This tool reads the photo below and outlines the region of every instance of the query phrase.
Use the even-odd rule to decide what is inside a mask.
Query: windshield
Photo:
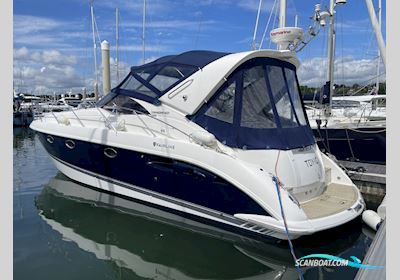
[[[196,67],[184,65],[165,65],[162,67],[155,65],[144,69],[132,70],[128,77],[115,89],[113,91],[136,97],[148,101],[153,101],[155,100],[177,84],[196,71]]]
[[[248,61],[233,72],[225,84],[215,94],[192,118],[197,123],[216,136],[218,140],[227,145],[244,149],[270,149],[274,148],[287,149],[302,147],[313,144],[314,140],[312,132],[308,125],[303,106],[294,66],[290,63],[270,58],[257,58]]]

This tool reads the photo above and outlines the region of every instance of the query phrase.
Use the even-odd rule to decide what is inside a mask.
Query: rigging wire
[[[91,25],[89,16],[87,15],[85,19],[84,25],[87,32],[88,32],[86,37],[85,46],[86,46],[83,51],[83,55],[86,59],[82,60],[84,61],[84,67],[80,68],[83,69],[83,76],[85,80],[84,83],[84,87],[89,90],[90,86],[89,84],[88,86],[88,80],[89,76],[92,76],[91,71],[90,61],[91,57],[92,57],[90,53],[91,53],[93,47],[93,43],[91,41]]]
[[[273,29],[276,25],[276,21],[278,17],[278,8],[279,8],[277,4],[275,8],[276,10],[274,13],[275,17],[274,15],[274,19],[272,27]],[[271,46],[272,41],[270,39],[269,42],[268,48],[269,48],[270,50]]]
[[[99,44],[101,43],[100,35],[99,32],[97,24],[96,17],[94,17],[94,20],[96,32]]]
[[[294,12],[294,15],[298,15],[298,12],[296,6],[294,2],[294,0],[289,0],[290,2],[290,3],[289,7],[293,8]]]
[[[344,72],[345,71],[344,66],[344,48],[343,43],[344,39],[343,26],[344,22],[343,18],[343,14],[339,14],[340,27],[341,49],[341,67],[342,75],[341,79],[342,83],[340,84],[344,84],[345,83]],[[342,91],[343,96],[344,95],[344,91]]]
[[[386,74],[387,73],[384,72],[380,73],[380,74],[369,79],[365,81],[366,85],[362,87],[358,90],[350,94],[349,96],[351,96],[355,95],[365,88],[369,86],[369,85],[368,81],[369,82],[376,79],[377,78]]]
[[[271,10],[269,16],[267,23],[265,27],[263,35],[259,46],[259,50],[261,49],[266,35],[267,31],[269,27],[270,21],[272,17],[273,12],[275,8],[275,6],[277,2],[277,0],[274,0],[274,2]]]
[[[251,50],[255,50],[256,48],[256,37],[258,26],[259,19],[261,10],[262,2],[264,0],[259,0],[258,10],[257,12],[256,21],[254,29],[253,37],[252,41]]]

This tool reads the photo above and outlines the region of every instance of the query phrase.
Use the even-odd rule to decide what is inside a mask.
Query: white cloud
[[[78,74],[74,68],[70,66],[48,64],[48,65],[39,67],[31,66],[14,66],[14,85],[21,91],[33,92],[41,94],[50,93],[54,91],[62,91],[66,89],[80,87],[84,86],[84,81]]]
[[[36,16],[15,14],[13,18],[13,37],[14,45],[21,45],[34,46],[44,48],[66,47],[73,46],[73,42],[78,38],[82,40],[85,36],[89,37],[89,32],[86,33],[82,31],[82,27],[80,21],[68,21],[58,20],[46,17],[42,17]]]
[[[346,57],[342,59],[337,59],[335,62],[334,83],[339,84],[352,85],[356,83],[364,85],[373,82],[373,79],[376,78],[377,68],[377,59],[355,59],[352,57]],[[327,74],[326,58],[317,57],[302,62],[298,72],[299,80],[300,84],[315,87],[321,86],[325,83]],[[384,72],[383,66],[381,62],[380,74]],[[385,74],[379,78],[385,81]]]
[[[14,60],[18,60],[29,59],[29,51],[26,47],[22,47],[18,49],[14,49]]]
[[[57,50],[51,50],[35,51],[31,52],[27,47],[23,47],[14,50],[14,60],[24,62],[32,62],[46,64],[52,63],[50,64],[67,65],[75,65],[77,62],[77,57],[70,55],[65,55],[61,53]]]
[[[63,25],[61,21],[57,21],[53,19],[28,15],[17,15],[19,14],[13,16],[13,28],[14,34],[30,34],[42,31],[52,30]]]

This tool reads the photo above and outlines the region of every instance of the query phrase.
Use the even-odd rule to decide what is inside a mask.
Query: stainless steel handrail
[[[115,106],[105,106],[102,108],[107,109],[113,109],[111,110],[120,109],[127,110],[132,112],[136,115],[143,115],[162,123],[174,129],[188,137],[191,138],[191,136],[185,132],[174,126],[162,120],[161,120],[150,114],[147,114],[141,111],[126,107],[121,106],[117,106],[113,105]],[[147,124],[146,127],[148,127]],[[149,127],[148,129],[150,129]]]

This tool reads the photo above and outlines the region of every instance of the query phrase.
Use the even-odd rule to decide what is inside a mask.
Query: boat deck
[[[357,194],[354,188],[350,187],[346,185],[334,184],[330,184],[325,192],[321,195],[311,200],[301,204],[302,209],[304,210],[306,214],[309,219],[313,219],[320,218],[332,215],[338,213],[351,207],[357,200]]]

